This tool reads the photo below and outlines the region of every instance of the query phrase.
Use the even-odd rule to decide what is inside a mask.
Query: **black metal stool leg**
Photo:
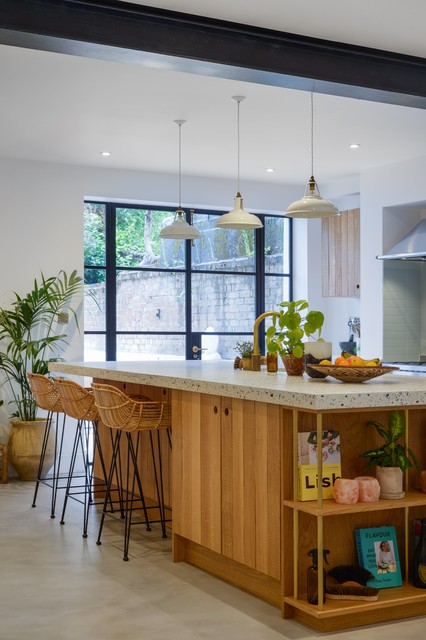
[[[51,503],[51,518],[55,518],[55,514],[57,495],[60,479],[60,474],[64,437],[65,423],[66,417],[63,413],[62,427],[59,426],[59,414],[57,414],[55,434],[55,447],[54,464],[53,481]],[[59,448],[58,445],[58,436],[59,438]]]
[[[40,457],[36,483],[35,488],[32,505],[34,509],[36,506],[36,502],[39,486],[42,479],[42,474],[47,446],[48,441],[49,437],[52,420],[52,413],[50,410],[47,415],[46,422],[46,427],[44,432]]]
[[[80,419],[77,423],[76,431],[73,446],[66,488],[60,524],[65,524],[65,515],[67,504],[71,489],[75,466],[79,443],[81,438],[81,423]]]
[[[101,537],[104,524],[105,516],[107,512],[107,505],[111,500],[110,496],[112,483],[117,466],[117,459],[119,456],[121,437],[121,431],[117,431],[114,438],[111,430],[111,438],[113,443],[111,463],[107,483],[99,529],[96,544],[101,545]],[[120,511],[124,516],[122,498],[120,498]]]
[[[164,502],[164,497],[162,477],[162,469],[161,452],[161,448],[159,440],[159,434],[157,430],[158,442],[158,447],[159,463],[160,473],[158,474],[157,470],[157,466],[155,458],[155,453],[153,439],[151,430],[149,433],[153,466],[155,483],[158,502],[158,506],[160,515],[160,519],[162,530],[162,537],[167,538],[165,523]]]

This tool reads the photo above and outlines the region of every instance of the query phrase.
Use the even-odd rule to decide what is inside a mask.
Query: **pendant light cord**
[[[313,92],[311,92],[311,176],[314,176],[314,118],[313,111],[314,113],[313,100]]]
[[[240,193],[240,100],[237,100],[237,192]]]
[[[233,96],[232,98],[237,104],[237,195],[240,196],[240,105],[241,101],[245,99],[245,96]]]
[[[185,120],[174,120],[174,123],[178,125],[179,129],[179,136],[178,141],[179,139],[178,164],[178,169],[179,191],[179,204],[178,208],[180,211],[182,202],[181,193],[181,170],[182,160],[181,129],[182,125],[187,121]]]
[[[181,148],[181,132],[182,122],[178,123],[179,129],[179,155],[178,164],[179,184],[179,209],[181,209],[181,161],[182,157]]]

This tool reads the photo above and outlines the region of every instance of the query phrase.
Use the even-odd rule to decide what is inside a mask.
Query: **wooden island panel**
[[[258,574],[265,574],[260,583],[272,579],[273,586],[268,585],[266,598],[277,604],[279,599],[281,575],[281,450],[282,446],[280,408],[274,405],[174,390],[172,396],[173,420],[173,530],[175,546],[175,559],[191,560],[186,552],[193,542],[200,546],[197,550],[198,557],[204,553],[201,547],[216,552],[216,574],[225,577],[237,585],[257,593],[259,588],[250,589],[250,584]],[[199,561],[193,558],[193,562],[201,566]]]

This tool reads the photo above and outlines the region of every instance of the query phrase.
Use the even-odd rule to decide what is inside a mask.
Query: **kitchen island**
[[[171,475],[173,520],[173,560],[189,562],[280,607],[284,617],[293,617],[321,631],[379,622],[426,613],[426,591],[413,588],[410,583],[412,519],[426,516],[426,495],[420,491],[417,474],[412,470],[406,475],[406,495],[404,499],[342,505],[323,499],[321,490],[316,501],[302,502],[297,499],[297,432],[330,429],[340,431],[342,475],[348,477],[363,475],[364,459],[359,457],[362,452],[378,445],[375,430],[366,425],[371,418],[386,423],[390,409],[400,409],[406,414],[408,443],[416,452],[422,468],[426,468],[426,386],[424,378],[389,374],[362,384],[347,384],[328,379],[293,378],[280,371],[276,374],[235,370],[231,361],[152,361],[121,363],[51,363],[51,370],[58,373],[91,377],[97,381],[110,382],[131,393],[142,393],[154,399],[171,399],[173,421],[173,457]],[[327,599],[325,604],[311,605],[306,600],[307,551],[314,547],[330,549],[330,565],[357,564],[354,528],[383,525],[396,526],[404,583],[402,588],[381,589],[378,602],[336,601]],[[318,485],[322,486],[322,462],[318,466]]]

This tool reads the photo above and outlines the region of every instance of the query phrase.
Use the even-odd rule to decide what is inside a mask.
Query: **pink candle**
[[[374,502],[379,500],[380,494],[380,485],[377,478],[368,476],[362,476],[354,479],[358,482],[359,488],[359,501],[364,502]]]
[[[333,496],[336,502],[342,504],[353,504],[358,501],[359,493],[359,485],[357,480],[344,478],[336,478],[333,489]]]

